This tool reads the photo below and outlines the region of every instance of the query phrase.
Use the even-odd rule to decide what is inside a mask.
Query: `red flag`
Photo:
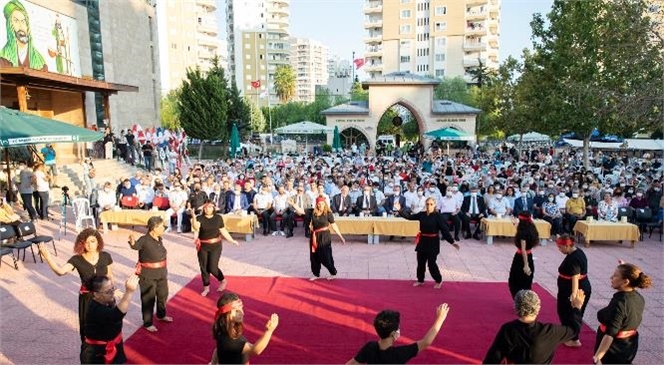
[[[355,64],[356,69],[358,69],[362,67],[365,63],[365,59],[363,58],[358,58],[360,59],[356,59],[352,62]]]
[[[256,81],[251,81],[251,87],[255,89],[257,89],[261,87],[261,83],[260,80],[254,80]]]

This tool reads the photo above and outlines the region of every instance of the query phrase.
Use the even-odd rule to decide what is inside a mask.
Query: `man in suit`
[[[343,185],[340,193],[334,196],[333,196],[331,204],[331,209],[333,213],[337,213],[340,216],[347,216],[351,214],[352,210],[352,205],[349,193],[349,188],[347,185]]]
[[[245,194],[242,194],[242,190],[240,184],[235,184],[234,193],[227,196],[226,207],[226,213],[233,213],[244,210],[246,211],[250,206],[250,205]]]
[[[296,192],[288,201],[289,210],[293,211],[293,217],[286,223],[288,224],[287,229],[289,232],[293,232],[294,222],[296,218],[303,218],[304,220],[305,236],[308,237],[310,233],[309,232],[309,225],[311,216],[307,214],[307,210],[313,206],[309,195],[304,193],[304,185],[298,185]]]
[[[385,210],[389,215],[395,213],[394,208],[394,203],[395,201],[399,203],[402,208],[403,206],[405,210],[409,208],[406,202],[405,196],[401,195],[401,188],[398,184],[393,187],[393,194],[387,198],[383,206]]]
[[[534,213],[534,199],[529,196],[529,190],[527,186],[523,186],[521,189],[521,196],[515,200],[513,214],[517,217],[519,213],[525,211],[529,212],[533,217]]]
[[[370,184],[366,184],[363,188],[363,194],[357,199],[356,204],[356,213],[359,217],[359,215],[369,214],[374,216],[378,215],[377,203],[376,198],[372,193],[372,188]]]
[[[479,222],[482,218],[487,216],[487,213],[484,198],[479,195],[477,186],[472,186],[470,189],[470,195],[465,197],[462,204],[460,217],[462,221],[462,229],[465,233],[464,239],[470,238],[470,220],[478,221],[477,222],[473,236],[474,239],[479,240],[480,225]]]

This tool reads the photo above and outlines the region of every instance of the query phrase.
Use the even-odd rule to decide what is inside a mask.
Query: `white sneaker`
[[[182,233],[182,231],[181,227],[178,227],[177,229],[177,233]]]
[[[277,231],[276,231],[272,233],[272,236],[276,236],[280,233]]]
[[[170,226],[166,228],[164,232],[165,233],[169,233],[171,231],[171,227]]]
[[[285,233],[283,231],[279,231],[279,235],[281,236],[285,236]]]

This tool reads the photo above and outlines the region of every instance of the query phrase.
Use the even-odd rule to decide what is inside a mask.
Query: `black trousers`
[[[552,236],[558,235],[562,235],[564,233],[562,217],[552,218],[554,217],[545,216],[543,219],[551,224],[552,227],[550,232]]]
[[[567,213],[564,216],[564,218],[567,223],[567,232],[569,233],[573,233],[573,229],[576,223],[580,218],[577,216]]]
[[[535,269],[532,253],[528,255],[528,261],[531,271],[531,275],[526,275],[523,271],[524,264],[522,254],[517,254],[515,253],[510,270],[508,285],[512,297],[513,299],[519,290],[526,289],[531,290]]]
[[[563,289],[559,287],[557,298],[557,312],[561,325],[572,327],[574,326],[574,318],[573,309],[569,298],[571,295],[571,280],[570,282],[570,286]],[[585,298],[581,311],[582,315],[584,314],[591,295],[591,289],[587,278],[579,281],[579,289],[584,290]],[[578,333],[572,340],[577,341],[579,338]]]
[[[334,265],[334,261],[332,253],[332,247],[330,243],[326,245],[319,245],[316,252],[310,252],[311,269],[314,276],[318,277],[320,276],[321,266],[324,266],[328,270],[331,275],[337,275],[337,270]]]
[[[208,287],[210,284],[210,275],[214,276],[219,282],[224,281],[224,274],[218,266],[222,251],[222,247],[221,243],[208,244],[202,243],[200,249],[197,254],[203,285]]]
[[[284,231],[285,226],[292,232],[293,223],[289,221],[293,219],[293,212],[287,209],[282,212],[281,216],[281,220],[279,230]],[[278,215],[274,210],[270,216],[270,226],[272,231],[277,231],[276,219]]]
[[[299,215],[295,212],[292,212],[292,219],[290,219],[288,223],[287,221],[288,227],[287,225],[288,232],[293,232],[294,227],[295,223],[295,218],[300,217],[304,218],[303,224],[305,228],[305,232],[308,232],[308,226],[306,220],[306,212],[305,215]]]
[[[416,273],[418,282],[422,283],[424,282],[425,272],[426,266],[428,266],[429,272],[436,283],[442,283],[442,277],[441,273],[437,264],[437,258],[438,254],[419,251],[417,251],[417,266]]]
[[[80,358],[81,364],[105,364],[105,356],[104,358],[106,352],[105,345],[91,345],[84,343],[81,348]],[[111,362],[111,364],[124,364],[127,360],[126,355],[124,351],[123,342],[116,345],[116,349],[117,353]]]
[[[33,220],[37,218],[38,216],[33,204],[33,194],[29,193],[25,194],[21,193],[23,194],[20,194],[24,205],[26,210],[28,211],[30,219]]]
[[[49,195],[49,191],[43,192],[38,192],[36,191],[32,193],[36,203],[36,211],[41,219],[45,220],[49,218],[48,213]]]
[[[459,213],[458,216],[460,216],[462,223],[462,231],[466,232],[470,235],[470,221],[473,220],[477,221],[478,223],[476,224],[475,229],[473,234],[479,234],[481,225],[479,222],[480,221],[479,214],[473,215],[468,216],[468,215],[463,213]]]
[[[314,209],[312,208],[305,210],[304,224],[305,230],[305,234],[308,235],[310,234],[310,225],[312,218]]]
[[[454,215],[451,213],[441,213],[443,220],[446,222],[450,220],[453,222],[454,229],[454,233],[455,237],[457,237],[460,231],[461,225],[461,221],[458,216],[459,215]]]
[[[259,217],[264,233],[270,232],[269,231],[271,227],[270,220],[271,214],[273,210],[271,209],[269,210],[263,210],[259,215],[258,213]]]
[[[84,342],[84,337],[85,320],[88,306],[93,297],[93,293],[82,293],[84,294],[79,294],[78,303],[79,327],[79,331],[82,343]]]
[[[143,324],[144,327],[150,327],[153,323],[153,314],[156,300],[157,318],[164,318],[166,315],[166,301],[168,297],[168,281],[166,276],[158,278],[146,278],[142,275],[139,280],[139,283],[141,295],[141,300]]]

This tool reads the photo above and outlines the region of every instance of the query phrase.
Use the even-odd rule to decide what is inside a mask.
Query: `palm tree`
[[[287,103],[293,98],[295,94],[296,84],[296,75],[293,69],[290,65],[279,65],[276,69],[274,77],[274,85],[275,91],[277,95],[282,103]]]
[[[478,57],[479,66],[468,71],[468,72],[473,78],[479,88],[481,88],[484,86],[490,86],[493,78],[495,74],[495,71],[489,68],[484,64],[483,64],[482,60]]]

